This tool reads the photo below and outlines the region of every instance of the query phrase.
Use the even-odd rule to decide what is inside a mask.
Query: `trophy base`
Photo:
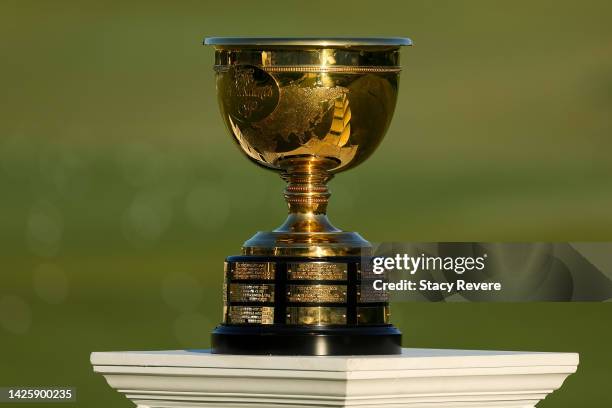
[[[345,355],[396,355],[401,354],[401,332],[392,325],[365,327],[318,328],[296,327],[244,327],[228,325],[220,325],[212,332],[212,353],[216,354],[261,355],[299,355],[322,356]]]
[[[214,330],[212,336],[212,352],[217,354],[312,355],[389,355],[401,353],[401,332],[389,323],[388,293],[373,289],[373,281],[385,278],[373,273],[366,258],[359,256],[323,256],[319,257],[289,256],[263,256],[244,255],[227,257],[225,265],[224,300],[224,322]]]

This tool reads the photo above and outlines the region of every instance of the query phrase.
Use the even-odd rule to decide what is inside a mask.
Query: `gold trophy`
[[[223,323],[211,334],[213,353],[232,354],[326,355],[373,354],[399,354],[401,349],[401,333],[390,323],[387,293],[374,291],[371,282],[373,277],[367,261],[372,245],[355,232],[342,231],[331,224],[326,215],[330,193],[326,184],[336,173],[350,169],[367,159],[379,145],[391,121],[397,98],[399,74],[399,48],[411,44],[408,38],[239,38],[216,37],[205,39],[204,44],[215,46],[215,66],[218,101],[227,128],[246,157],[258,165],[279,173],[287,184],[284,194],[289,214],[284,223],[274,231],[257,233],[243,244],[242,255],[228,257],[225,263]]]

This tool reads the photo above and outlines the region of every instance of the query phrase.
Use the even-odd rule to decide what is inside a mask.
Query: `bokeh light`
[[[18,296],[12,295],[0,295],[0,327],[11,334],[24,335],[29,332],[32,322],[32,311],[30,305],[25,300]]]
[[[45,200],[37,203],[31,209],[27,220],[26,233],[27,242],[31,251],[35,254],[40,256],[51,257],[57,254],[61,246],[62,235],[63,231],[63,220],[58,208],[50,202]]]
[[[161,291],[162,297],[165,303],[174,309],[181,312],[193,312],[199,305],[203,297],[203,288],[200,282],[192,275],[185,272],[173,272],[168,274],[162,279],[161,286]]]
[[[65,301],[68,295],[69,289],[69,283],[68,276],[62,268],[56,264],[48,263],[42,263],[36,267],[33,273],[33,287],[36,294],[45,302],[51,304],[59,304]]]
[[[205,230],[214,230],[223,226],[230,214],[231,204],[225,189],[217,186],[201,184],[195,186],[187,195],[185,201],[185,211],[190,221]]]
[[[210,322],[207,316],[200,313],[181,313],[176,319],[173,326],[176,338],[181,346],[188,348],[197,348],[204,344],[209,340]]]

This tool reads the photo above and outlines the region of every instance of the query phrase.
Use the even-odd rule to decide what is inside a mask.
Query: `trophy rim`
[[[375,46],[409,46],[413,45],[412,40],[406,37],[205,37],[203,43],[204,45],[225,46],[297,46],[330,47]]]

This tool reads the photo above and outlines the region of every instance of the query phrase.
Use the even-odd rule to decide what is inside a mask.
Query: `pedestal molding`
[[[417,408],[450,407],[464,408],[494,407],[517,408],[533,407],[548,394],[559,388],[567,376],[576,371],[579,355],[572,353],[536,353],[456,350],[404,349],[402,356],[348,356],[326,357],[254,356],[213,355],[203,351],[131,352],[93,353],[91,358],[95,372],[102,374],[110,385],[142,408],[185,407],[292,407],[296,408],[329,407],[346,407],[371,408],[384,406]]]

